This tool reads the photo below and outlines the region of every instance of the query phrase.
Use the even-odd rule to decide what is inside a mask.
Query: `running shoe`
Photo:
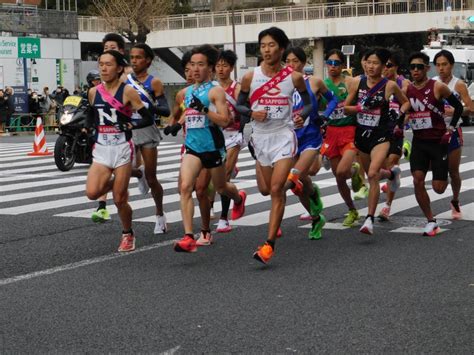
[[[299,220],[304,221],[309,221],[307,220],[311,221],[312,219],[312,217],[310,213],[304,213],[299,216]]]
[[[149,189],[145,174],[145,167],[142,165],[140,165],[138,169],[139,170],[141,171],[141,177],[136,179],[138,179],[138,188],[140,192],[144,195],[145,195],[148,193]]]
[[[380,212],[378,216],[378,218],[382,221],[389,221],[390,215],[390,206],[386,204],[385,205]]]
[[[231,218],[232,220],[236,220],[240,218],[244,215],[245,211],[245,203],[247,196],[246,192],[244,190],[239,190],[239,194],[242,200],[238,205],[234,200],[233,210],[232,208]]]
[[[267,264],[269,260],[273,257],[274,251],[272,246],[267,242],[265,244],[259,247],[258,248],[258,249],[253,255],[254,258],[264,264]]]
[[[212,244],[213,240],[212,236],[210,232],[205,232],[201,231],[199,234],[195,235],[195,237],[199,236],[199,237],[196,241],[196,245],[199,246],[208,246]]]
[[[362,200],[367,198],[369,193],[369,189],[364,185],[362,185],[362,186],[354,195],[354,200]]]
[[[167,228],[166,217],[165,215],[161,216],[157,215],[156,218],[156,222],[154,230],[154,234],[163,234],[167,232]]]
[[[409,161],[410,160],[411,152],[411,143],[410,141],[405,139],[403,143],[402,149],[403,149],[404,158]]]
[[[399,188],[401,183],[400,179],[401,171],[400,167],[398,165],[393,167],[392,167],[391,171],[395,177],[387,183],[391,184],[389,186],[391,191],[395,193]]]
[[[111,220],[110,215],[107,209],[103,208],[105,209],[99,209],[93,212],[91,218],[93,222],[97,223],[101,223]]]
[[[228,220],[224,219],[219,219],[218,224],[216,231],[216,232],[221,233],[227,233],[233,230]]]
[[[386,193],[387,193],[388,189],[388,185],[387,183],[383,183],[381,186],[381,192]]]
[[[120,245],[118,249],[119,252],[129,252],[135,250],[135,238],[133,234],[132,233],[128,233],[126,234],[122,234],[122,237]]]
[[[320,214],[319,216],[319,220],[313,220],[311,229],[309,233],[309,239],[312,240],[318,240],[322,238],[322,230],[326,222],[324,215]]]
[[[360,165],[357,161],[352,164],[353,172],[351,179],[351,186],[354,193],[355,191],[355,193],[359,191],[363,185],[363,182],[361,177],[359,173],[360,173]]]
[[[303,192],[303,184],[299,179],[299,171],[296,169],[291,169],[289,174],[287,178],[287,180],[292,182],[294,185],[292,189],[291,187],[291,191],[297,196],[300,196]]]
[[[373,233],[373,223],[371,218],[370,217],[366,217],[366,218],[363,225],[362,226],[359,231],[362,233],[370,235],[374,234]]]
[[[197,251],[197,245],[195,240],[191,236],[185,235],[185,236],[174,244],[174,250],[177,252],[185,252],[192,253]]]
[[[358,221],[360,216],[359,215],[358,211],[355,209],[351,210],[349,210],[349,212],[343,222],[343,226],[349,227],[353,227]]]
[[[433,237],[438,233],[440,229],[438,225],[435,221],[431,221],[426,224],[423,232],[423,236],[426,236]]]
[[[281,228],[278,228],[276,237],[279,238],[281,238],[283,236]]]
[[[320,191],[318,186],[315,182],[311,185],[313,186],[313,190],[316,196],[310,196],[309,200],[310,204],[310,210],[311,216],[317,216],[322,212],[323,208],[323,203],[321,199]]]
[[[323,166],[325,170],[329,170],[331,168],[331,164],[330,160],[326,157],[328,156],[323,155],[322,160],[322,166]]]
[[[457,202],[452,200],[450,204],[452,217],[453,220],[458,220],[462,219],[462,213],[460,209],[459,203],[457,200]]]
[[[235,166],[231,174],[231,179],[235,179],[237,176],[239,172],[239,168],[236,166]]]

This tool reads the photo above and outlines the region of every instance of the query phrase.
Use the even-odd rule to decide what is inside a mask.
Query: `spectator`
[[[40,101],[41,107],[41,111],[45,118],[45,126],[51,127],[56,125],[55,119],[56,115],[56,109],[57,105],[51,94],[49,92],[49,88],[44,86],[42,96],[42,100]]]
[[[9,118],[11,110],[10,105],[10,101],[7,94],[5,93],[3,89],[0,89],[0,133],[4,133],[5,131],[5,127],[9,125]]]
[[[14,94],[13,89],[12,87],[6,87],[5,92],[5,93],[8,98],[9,103],[9,107],[10,111],[9,111],[7,119],[6,126],[10,126],[11,124],[11,118],[15,111],[15,104],[13,94]]]
[[[32,91],[30,90],[29,89],[30,93],[28,97],[28,103],[29,113],[36,117],[41,114],[40,101],[40,99],[36,91]]]

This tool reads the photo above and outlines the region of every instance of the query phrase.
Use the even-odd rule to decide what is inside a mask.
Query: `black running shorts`
[[[392,136],[391,132],[387,131],[375,130],[369,131],[357,126],[355,136],[355,145],[358,150],[366,154],[370,154],[372,150],[375,146],[386,142],[390,142],[391,136]]]
[[[431,168],[433,176],[433,180],[437,180],[446,181],[448,177],[448,171],[449,167],[448,162],[448,145],[443,145],[438,142],[429,141],[413,138],[412,145],[412,149],[410,159],[410,168],[412,172],[417,171],[422,171],[425,173]]]
[[[215,168],[220,166],[224,164],[225,160],[225,150],[219,150],[199,153],[187,147],[186,148],[186,154],[194,155],[200,159],[202,164],[204,168],[209,169]]]

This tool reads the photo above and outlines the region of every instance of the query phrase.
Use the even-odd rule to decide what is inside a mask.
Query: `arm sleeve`
[[[147,108],[143,107],[137,111],[140,115],[142,117],[140,120],[136,121],[132,121],[132,124],[133,128],[131,129],[136,129],[145,127],[153,125],[154,123],[153,115],[151,113]]]
[[[156,105],[154,108],[155,113],[158,115],[166,117],[170,116],[170,109],[164,93],[156,98]]]
[[[252,111],[249,107],[248,101],[249,93],[249,92],[240,91],[238,97],[236,107],[237,112],[238,112],[242,115],[249,117],[251,117]]]
[[[337,106],[339,101],[339,100],[335,94],[330,90],[326,90],[328,91],[322,95],[326,99],[328,103],[326,109],[323,114],[325,117],[329,117],[333,112]]]
[[[298,91],[300,95],[304,106],[300,114],[300,118],[301,117],[304,119],[306,119],[311,113],[313,109],[313,105],[312,107],[310,96],[306,89],[303,91]]]
[[[454,94],[451,94],[446,100],[448,101],[449,105],[453,107],[454,111],[452,119],[449,125],[455,127],[456,127],[457,124],[461,116],[463,111],[463,107],[461,102],[458,100]]]

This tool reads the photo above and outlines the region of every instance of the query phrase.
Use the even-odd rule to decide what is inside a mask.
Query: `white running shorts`
[[[93,161],[97,163],[105,166],[111,169],[114,169],[133,161],[135,153],[134,150],[134,144],[132,140],[118,145],[109,145],[107,146],[99,144],[94,144],[93,151]]]
[[[297,139],[293,130],[286,127],[279,131],[270,133],[252,133],[250,141],[254,149],[256,158],[262,166],[273,166],[278,160],[290,158],[294,158],[297,151]]]
[[[244,145],[244,138],[242,133],[238,131],[234,130],[223,130],[223,132],[225,139],[225,145],[226,149],[230,149],[234,147],[239,146],[241,149]]]

